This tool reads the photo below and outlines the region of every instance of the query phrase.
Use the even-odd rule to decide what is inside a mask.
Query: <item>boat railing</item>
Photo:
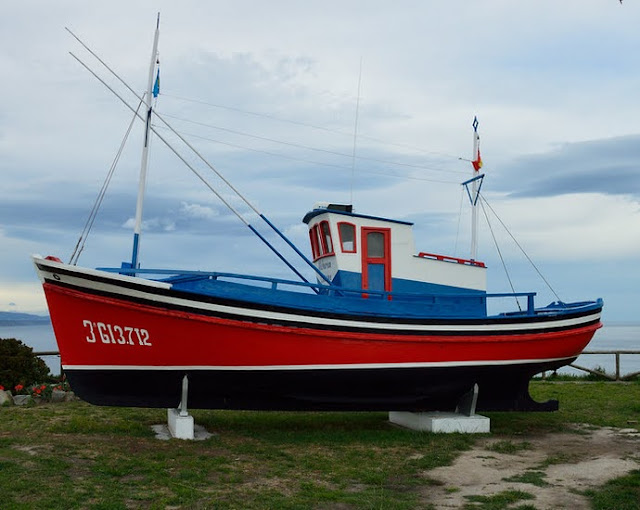
[[[440,261],[449,262],[460,264],[480,267],[485,268],[486,266],[483,262],[472,259],[466,259],[455,257],[424,252],[419,252],[417,257],[423,258]]]
[[[532,316],[535,315],[535,302],[534,298],[537,292],[515,292],[513,293],[495,293],[487,294],[486,297],[491,298],[511,298],[526,297],[527,299],[526,315]],[[518,312],[512,312],[505,315],[517,315],[522,314],[522,310]]]
[[[492,293],[474,292],[448,293],[406,293],[357,288],[351,288],[320,283],[303,282],[271,277],[233,273],[190,270],[126,268],[98,268],[102,271],[130,275],[140,275],[162,277],[160,281],[171,283],[185,282],[191,279],[206,279],[217,280],[224,279],[250,281],[256,283],[265,284],[273,290],[287,286],[298,290],[307,289],[319,294],[356,297],[363,297],[393,301],[401,301],[414,302],[421,301],[435,303],[440,300],[481,300],[501,298],[526,298],[527,302],[526,310],[510,312],[506,315],[527,315],[532,316],[536,314],[534,303],[535,292]]]

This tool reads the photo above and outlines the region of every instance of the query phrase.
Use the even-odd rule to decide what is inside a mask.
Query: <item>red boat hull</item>
[[[417,332],[335,328],[318,325],[289,325],[250,318],[230,318],[169,306],[165,303],[66,284],[59,280],[45,278],[44,288],[64,368],[75,391],[86,400],[95,404],[153,407],[174,407],[179,403],[182,377],[189,376],[189,408],[361,410],[453,410],[459,398],[477,383],[480,387],[478,409],[555,410],[558,404],[538,404],[528,397],[528,381],[534,374],[568,364],[576,358],[600,326],[599,313],[558,321],[498,323],[488,326],[472,320],[465,328],[448,328],[439,321]]]

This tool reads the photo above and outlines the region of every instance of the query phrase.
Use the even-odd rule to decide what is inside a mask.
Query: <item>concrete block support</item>
[[[475,414],[468,416],[459,413],[441,412],[422,412],[418,413],[408,412],[397,412],[393,411],[389,413],[389,422],[414,430],[441,433],[490,433],[490,418]]]
[[[172,437],[180,439],[193,440],[195,437],[194,428],[195,426],[193,416],[188,414],[184,415],[177,409],[167,409],[168,423],[168,428]]]

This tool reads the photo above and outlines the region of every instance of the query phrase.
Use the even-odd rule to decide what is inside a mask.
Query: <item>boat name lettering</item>
[[[152,346],[149,333],[146,329],[127,326],[123,326],[100,322],[95,322],[88,320],[83,320],[82,323],[87,333],[86,340],[89,343],[96,343],[129,345]]]
[[[321,261],[319,264],[319,269],[323,270],[328,269],[329,269],[333,266],[332,265],[331,261]]]

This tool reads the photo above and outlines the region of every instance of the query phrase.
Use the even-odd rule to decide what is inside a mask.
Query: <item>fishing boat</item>
[[[114,406],[174,407],[187,397],[189,408],[275,410],[336,410],[453,411],[463,397],[476,387],[478,410],[548,411],[558,409],[557,401],[538,403],[529,396],[528,385],[533,375],[569,364],[577,358],[601,324],[602,299],[570,303],[558,301],[539,308],[535,303],[535,292],[488,294],[485,265],[473,255],[466,259],[416,250],[412,223],[356,211],[351,204],[317,203],[302,218],[309,231],[309,256],[292,244],[264,214],[256,212],[310,267],[316,280],[310,281],[250,223],[246,225],[297,273],[300,281],[245,274],[140,267],[138,252],[144,186],[140,186],[131,261],[112,268],[84,268],[52,256],[32,257],[45,294],[65,374],[77,395],[92,404]],[[152,104],[157,66],[157,26],[146,94],[142,97],[148,113],[140,116],[146,126],[141,181],[145,179],[148,140],[154,130],[149,119],[158,115]],[[474,211],[482,180],[476,123],[472,179],[465,182]],[[488,301],[507,296],[519,297],[525,304],[521,310],[488,313]]]

